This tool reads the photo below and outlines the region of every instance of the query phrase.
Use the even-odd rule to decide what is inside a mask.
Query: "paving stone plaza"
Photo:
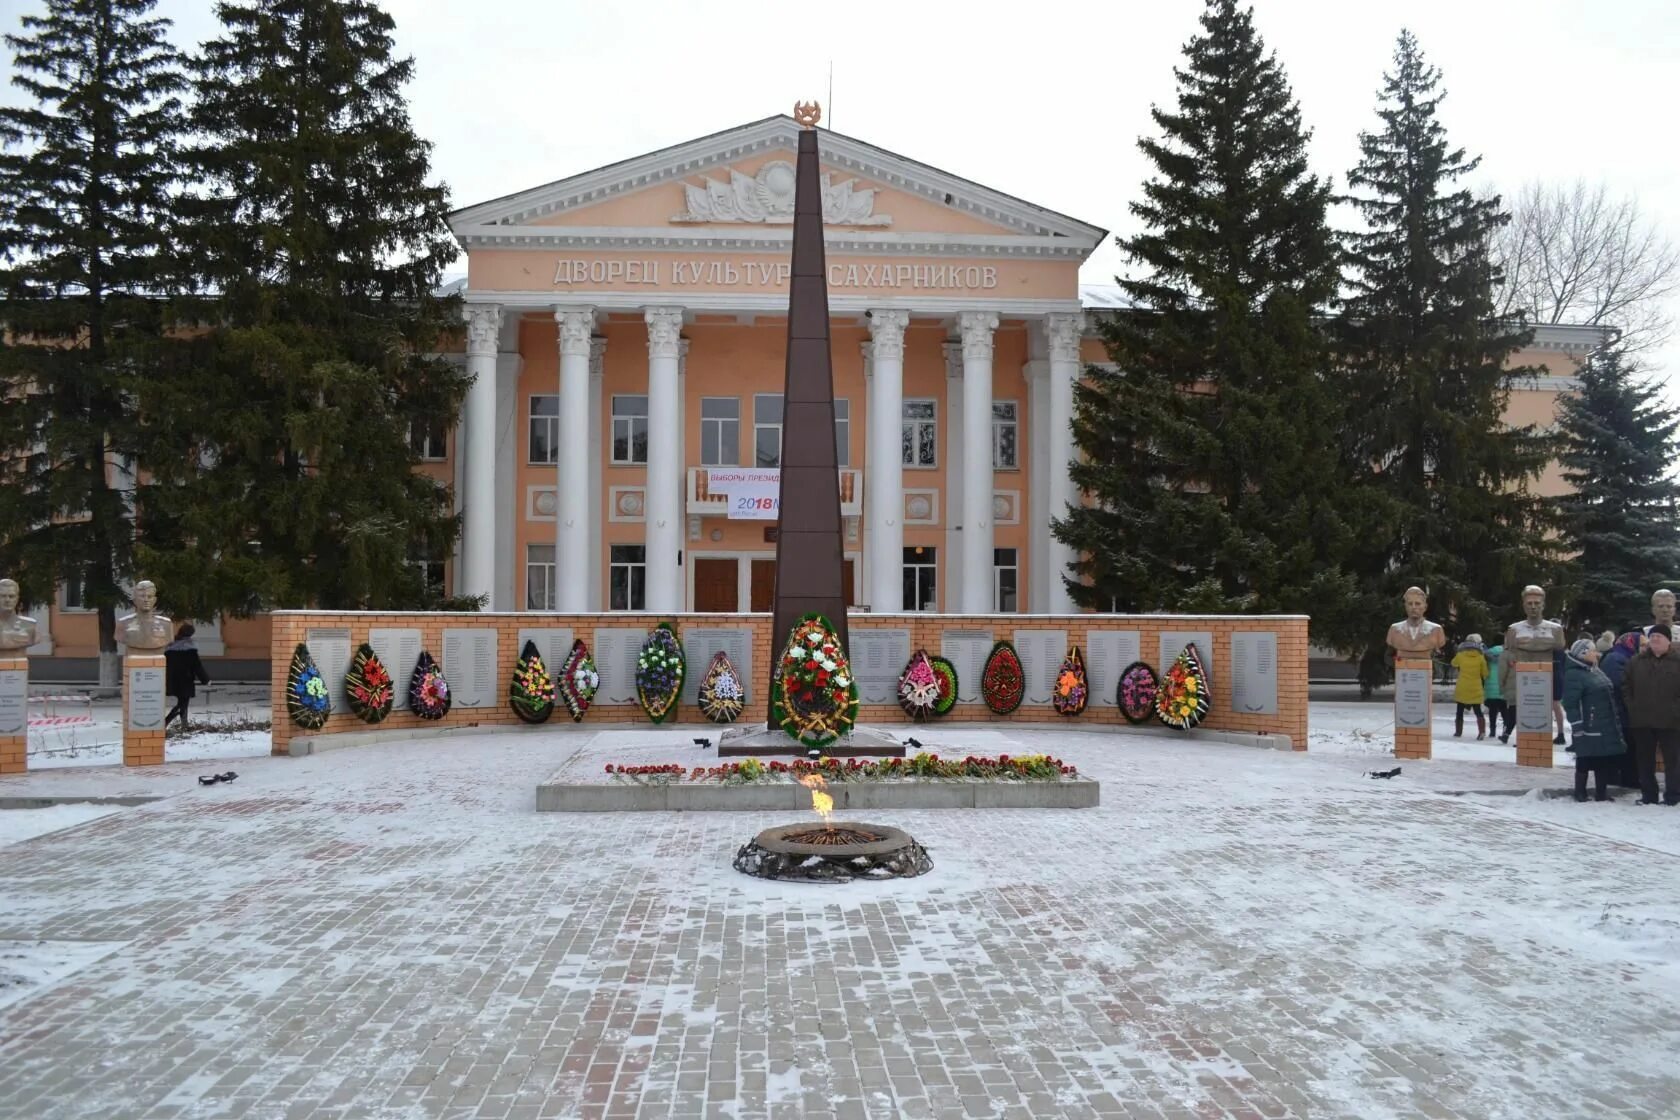
[[[0,781],[0,797],[140,794],[162,799],[0,849],[0,940],[15,958],[61,957],[55,976],[0,997],[0,1115],[8,1118],[341,1117],[1668,1117],[1680,1099],[1679,810],[1567,803],[1520,791],[1567,782],[1547,772],[1476,762],[1409,763],[1398,780],[1365,778],[1381,755],[1276,752],[1171,738],[1018,729],[962,732],[967,751],[1052,751],[1103,783],[1099,809],[943,810],[892,814],[933,854],[934,871],[914,880],[829,886],[759,882],[729,868],[737,846],[789,813],[535,813],[532,790],[564,755],[618,750],[632,733],[685,764],[705,760],[686,730],[461,737],[238,762],[235,784],[198,788],[204,765],[48,770]]]

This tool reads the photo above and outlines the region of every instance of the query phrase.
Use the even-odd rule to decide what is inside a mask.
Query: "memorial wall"
[[[941,722],[1065,723],[1069,728],[1125,724],[1115,702],[1120,674],[1139,659],[1161,672],[1190,641],[1196,643],[1212,684],[1213,704],[1203,729],[1285,735],[1298,751],[1307,748],[1307,619],[1303,616],[938,615],[852,613],[850,658],[860,691],[860,723],[907,725],[895,698],[898,677],[917,648],[949,659],[958,671],[958,704]],[[356,647],[367,641],[396,681],[397,704],[378,729],[520,725],[507,700],[514,665],[527,640],[535,644],[552,676],[575,638],[586,642],[600,674],[600,688],[583,723],[602,725],[647,721],[635,697],[634,668],[647,631],[666,616],[676,625],[688,668],[677,722],[704,724],[695,700],[700,677],[716,651],[725,651],[747,687],[742,723],[765,721],[767,705],[763,681],[774,656],[769,614],[706,614],[402,613],[288,611],[273,615],[271,699],[274,753],[287,753],[292,738],[370,730],[349,708],[342,681]],[[286,668],[299,641],[306,643],[332,694],[332,715],[320,731],[305,731],[286,718]],[[1014,643],[1026,677],[1026,698],[1015,713],[999,717],[980,698],[980,670],[999,639]],[[407,682],[422,649],[440,661],[453,695],[453,708],[442,720],[424,721],[407,710]],[[1058,663],[1073,644],[1082,648],[1089,680],[1091,703],[1078,717],[1059,717],[1049,703]],[[538,734],[570,723],[559,711],[553,723],[529,729]]]

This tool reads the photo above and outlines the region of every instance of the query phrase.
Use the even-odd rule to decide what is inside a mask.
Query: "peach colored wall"
[[[531,220],[531,225],[607,228],[641,228],[670,226],[677,231],[686,228],[715,228],[713,223],[670,223],[673,217],[686,211],[685,193],[678,182],[667,182],[563,213]],[[853,190],[875,190],[874,213],[892,216],[892,226],[866,228],[899,231],[984,234],[1006,234],[1019,232],[921,196],[901,192],[843,170],[823,166],[836,185],[854,178]],[[728,183],[731,169],[751,177],[766,163],[775,160],[794,162],[795,152],[788,150],[739,161],[728,167],[716,167],[685,177],[684,182],[698,186],[703,176]],[[743,228],[734,223],[722,228]]]
[[[785,253],[669,253],[580,250],[574,253],[551,250],[483,250],[470,254],[468,264],[469,285],[475,292],[546,291],[584,296],[599,290],[647,292],[649,302],[690,300],[697,295],[739,293],[786,294]],[[827,257],[831,295],[873,295],[887,301],[912,294],[987,299],[1076,299],[1078,263],[990,258],[978,259],[903,257],[884,258],[834,254]],[[626,275],[644,279],[590,280],[590,269],[596,261],[626,266]],[[562,262],[584,261],[586,266],[574,281],[570,264],[566,276],[557,281],[557,269]],[[893,267],[893,283],[868,282],[869,273],[889,266]],[[952,268],[963,268],[963,282],[934,284],[934,276],[948,276]],[[733,284],[711,269],[734,268]],[[676,279],[678,266],[693,280],[680,282]],[[983,286],[990,276],[996,276],[993,286]],[[923,283],[912,286],[919,275]]]
[[[1204,725],[1209,729],[1286,735],[1296,750],[1306,750],[1308,725],[1307,668],[1307,619],[1302,616],[1255,616],[1077,615],[1063,617],[1070,641],[1087,647],[1092,631],[1138,630],[1145,659],[1153,662],[1161,630],[1206,629],[1213,631],[1212,709]],[[406,711],[395,711],[379,726],[390,729],[514,725],[519,722],[506,703],[520,627],[567,626],[593,651],[597,626],[653,625],[653,615],[520,613],[473,615],[430,613],[282,612],[276,615],[271,657],[272,752],[284,755],[292,738],[305,734],[286,717],[285,682],[294,648],[311,627],[349,627],[353,647],[366,640],[370,627],[419,627],[424,649],[439,657],[444,627],[493,626],[498,632],[498,663],[493,708],[455,709],[440,721],[424,721]],[[1278,634],[1278,714],[1266,716],[1232,710],[1231,634],[1241,631],[1270,631]],[[850,614],[851,631],[908,627],[913,648],[939,649],[943,630],[959,624],[935,614]],[[728,626],[752,628],[753,673],[767,672],[772,661],[771,618],[768,614],[674,615],[679,635],[687,627]],[[1048,704],[1025,704],[1010,716],[995,715],[984,704],[963,704],[945,718],[953,723],[1062,722]],[[646,716],[636,704],[602,704],[592,705],[585,723],[645,722]],[[997,639],[1011,638],[1019,619],[1012,615],[964,616],[960,626],[990,628]],[[1068,720],[1067,726],[1118,726],[1124,722],[1117,709],[1091,704],[1083,714]],[[866,705],[860,708],[859,723],[902,724],[905,718],[898,705]],[[767,708],[763,685],[751,681],[741,724],[765,720]],[[365,730],[367,726],[349,712],[334,712],[318,736]],[[399,687],[406,687],[413,665],[387,665]],[[687,722],[704,722],[696,708],[683,706],[675,718]],[[563,707],[551,718],[567,721]],[[433,748],[448,750],[446,739]],[[1032,626],[1048,625],[1042,616]],[[703,671],[690,663],[688,672]]]

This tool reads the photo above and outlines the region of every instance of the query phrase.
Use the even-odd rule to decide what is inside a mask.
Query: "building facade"
[[[725,612],[770,610],[775,553],[773,483],[779,459],[797,124],[781,115],[456,211],[451,225],[467,256],[463,362],[474,379],[458,427],[414,432],[424,470],[452,483],[465,528],[454,556],[430,558],[434,577],[455,594],[487,594],[491,610]],[[1058,613],[1074,609],[1058,575],[1072,556],[1049,532],[1050,519],[1078,496],[1069,479],[1073,388],[1083,366],[1106,358],[1091,326],[1120,303],[1117,289],[1079,285],[1079,271],[1105,230],[825,129],[821,137],[837,437],[848,598],[859,610]],[[1557,400],[1600,331],[1544,327],[1516,363],[1546,366],[1547,376],[1512,393],[1511,421],[1552,424]],[[97,651],[92,617],[64,587],[37,654],[90,659]],[[266,659],[269,625],[261,618],[200,626],[201,645],[211,657]],[[1540,484],[1550,493],[1561,487],[1553,471]]]

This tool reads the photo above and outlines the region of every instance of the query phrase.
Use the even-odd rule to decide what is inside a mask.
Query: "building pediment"
[[[452,229],[465,248],[632,248],[785,250],[791,235],[794,157],[799,126],[789,117],[777,116],[453,212]],[[1048,257],[1082,261],[1106,234],[1102,229],[826,129],[821,133],[824,214],[830,248],[878,253]]]

